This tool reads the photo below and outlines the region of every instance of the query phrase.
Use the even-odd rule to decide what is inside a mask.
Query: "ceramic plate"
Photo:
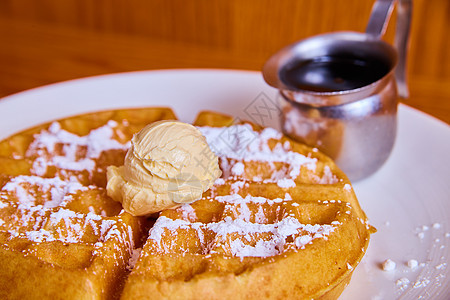
[[[379,231],[373,235],[366,256],[355,271],[352,281],[340,299],[449,299],[450,293],[450,126],[405,105],[400,105],[398,137],[392,154],[384,166],[375,175],[354,184],[358,198],[371,222]],[[200,110],[210,109],[230,114],[237,118],[250,120],[262,125],[279,128],[279,111],[277,103],[277,91],[265,84],[260,73],[254,72],[223,70],[165,70],[116,74],[82,79],[60,83],[19,93],[0,100],[0,139],[40,123],[81,113],[116,108],[152,106],[170,106],[182,121],[191,122]],[[384,271],[382,265],[388,258],[397,265],[390,271]]]

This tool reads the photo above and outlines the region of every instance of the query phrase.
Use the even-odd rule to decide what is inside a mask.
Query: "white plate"
[[[416,299],[421,297],[431,299],[450,299],[450,126],[404,105],[400,105],[398,137],[393,153],[385,165],[375,175],[354,185],[361,204],[378,232],[373,235],[367,254],[355,272],[351,283],[340,299]],[[0,139],[39,123],[85,112],[115,108],[153,106],[171,106],[182,121],[192,121],[198,111],[207,109],[220,111],[244,119],[251,119],[263,125],[279,128],[276,101],[277,91],[267,86],[258,72],[214,70],[166,70],[117,74],[82,79],[60,83],[19,93],[0,100]],[[380,264],[388,258],[397,263],[394,271],[383,271]],[[405,264],[412,259],[418,260],[419,266],[412,269]],[[410,283],[398,284],[399,279],[407,279]]]

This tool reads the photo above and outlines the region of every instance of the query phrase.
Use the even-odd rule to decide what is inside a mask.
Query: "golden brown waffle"
[[[0,272],[0,297],[8,299],[54,297],[59,299],[164,298],[287,298],[337,298],[350,279],[352,272],[364,254],[372,229],[358,203],[348,180],[330,159],[313,149],[293,142],[275,131],[248,124],[231,125],[232,117],[209,112],[200,113],[195,123],[207,137],[210,145],[220,156],[220,165],[224,175],[199,201],[162,212],[149,232],[149,224],[154,221],[134,217],[123,211],[119,203],[111,200],[105,193],[106,178],[105,171],[108,165],[121,165],[131,136],[147,124],[161,119],[175,119],[173,111],[163,108],[128,109],[83,115],[40,126],[15,135],[0,143],[0,259],[3,268]],[[127,279],[128,271],[135,266]]]
[[[157,299],[161,298],[180,299],[278,299],[282,298],[311,299],[336,299],[349,282],[353,270],[362,258],[368,245],[370,233],[373,231],[358,203],[349,181],[330,159],[314,149],[296,143],[270,129],[263,129],[251,124],[233,124],[230,117],[210,112],[202,112],[195,123],[207,138],[209,144],[219,157],[223,178],[217,180],[214,187],[200,200],[191,204],[185,204],[174,210],[163,211],[150,230],[148,239],[127,281],[122,295],[122,299]]]
[[[105,172],[108,165],[121,165],[131,136],[147,124],[158,120],[176,118],[171,110],[164,108],[149,108],[102,112],[79,116],[40,126],[15,135],[0,143],[0,259],[2,267],[0,271],[0,298],[5,299],[105,299],[118,298],[126,273],[129,259],[135,246],[140,244],[146,229],[146,219],[133,217],[122,211],[121,205],[107,197],[105,190],[106,180]]]

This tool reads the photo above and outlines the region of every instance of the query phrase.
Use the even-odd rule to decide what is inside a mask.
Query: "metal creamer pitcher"
[[[349,177],[353,181],[367,177],[380,168],[387,159],[393,147],[396,134],[398,96],[407,98],[408,92],[405,78],[406,68],[406,56],[411,16],[412,0],[399,0],[395,44],[395,48],[381,40],[396,0],[377,0],[374,5],[365,33],[351,32],[337,32],[315,36],[285,47],[269,59],[263,67],[263,77],[268,84],[279,89],[282,112],[282,128],[284,133],[295,139],[317,148],[330,156]]]

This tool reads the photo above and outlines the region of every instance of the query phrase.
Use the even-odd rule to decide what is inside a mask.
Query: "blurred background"
[[[175,68],[215,68],[261,70],[263,64],[273,53],[290,43],[320,33],[341,30],[364,31],[374,0],[191,0],[127,0],[0,0],[0,97],[46,84],[87,76],[130,71]],[[411,34],[408,71],[409,84],[411,97],[402,101],[450,124],[450,0],[414,0],[413,20]],[[395,27],[395,11],[385,38],[392,43]]]

